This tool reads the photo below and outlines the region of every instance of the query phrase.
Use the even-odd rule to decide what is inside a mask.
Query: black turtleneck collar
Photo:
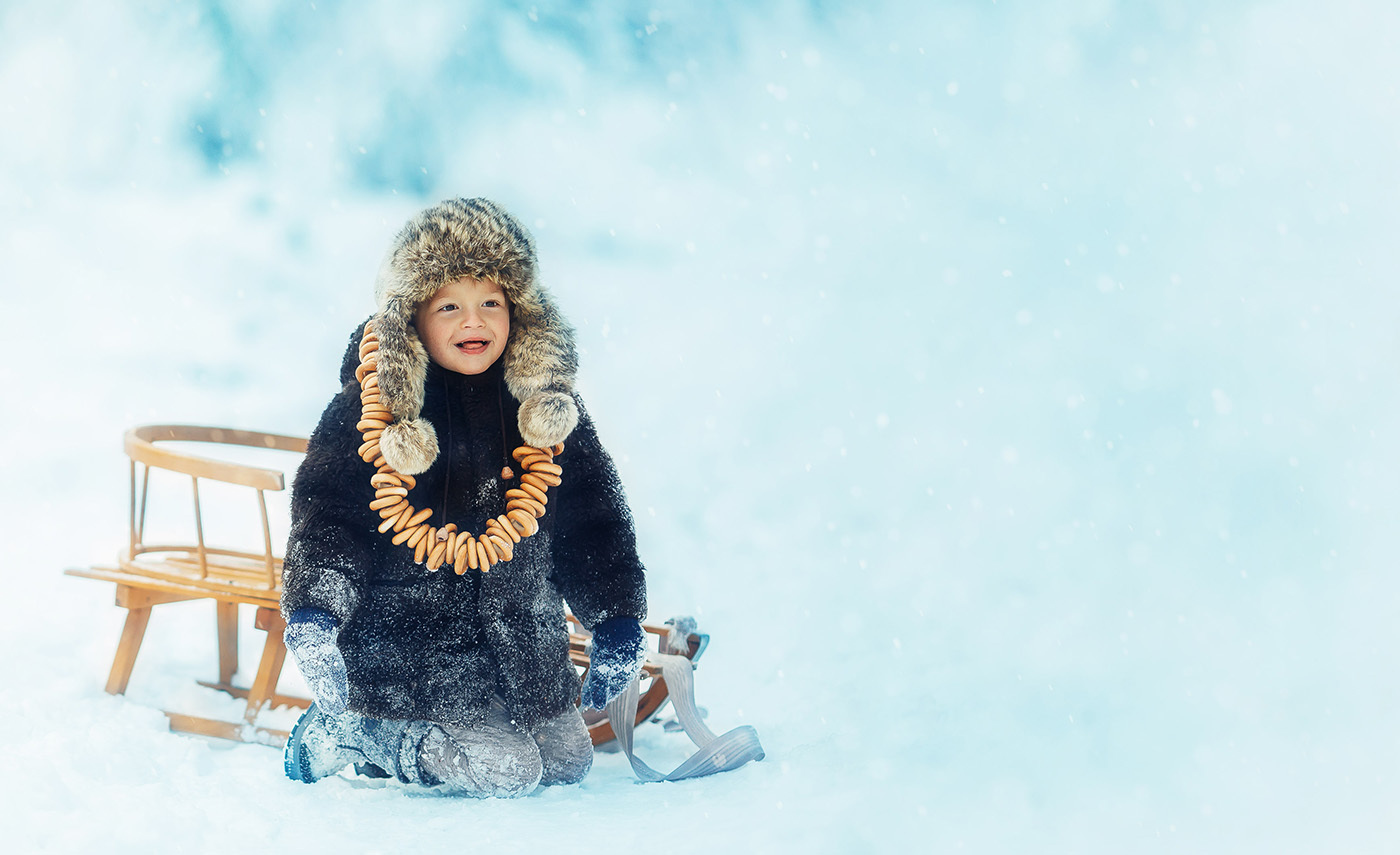
[[[505,387],[503,359],[499,359],[482,374],[466,375],[451,371],[431,362],[425,381],[425,408],[436,414],[433,420],[453,418],[449,409],[455,405],[466,407],[472,417],[490,419],[498,427],[508,464],[510,450],[523,443],[517,423],[517,405]],[[455,427],[448,421],[436,425],[440,441],[452,435]],[[481,426],[487,426],[491,422],[482,422]],[[476,409],[486,405],[486,410]]]
[[[502,381],[503,375],[503,359],[499,358],[488,368],[479,374],[467,375],[445,369],[436,363],[430,361],[426,382],[429,388],[440,388],[445,384],[452,388],[475,387],[486,387]]]

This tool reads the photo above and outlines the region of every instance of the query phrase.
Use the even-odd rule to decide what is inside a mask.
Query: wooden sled
[[[304,454],[306,438],[224,428],[176,425],[151,425],[132,428],[125,433],[124,448],[130,460],[129,541],[118,555],[117,565],[67,569],[65,574],[116,583],[116,604],[128,611],[106,687],[108,694],[125,694],[154,606],[200,599],[214,600],[218,680],[198,682],[246,701],[241,722],[231,722],[165,711],[172,731],[282,747],[289,732],[258,725],[259,716],[269,707],[308,707],[309,699],[276,693],[286,654],[280,610],[282,559],[275,554],[270,533],[266,493],[285,491],[283,471],[230,462],[158,445],[161,441],[240,446]],[[256,494],[263,541],[261,551],[216,548],[206,544],[200,498],[200,480],[251,488]],[[177,543],[145,543],[144,534],[152,468],[177,473],[191,478],[193,505],[193,539]],[[253,683],[245,687],[232,683],[238,669],[238,617],[241,604],[256,608],[254,627],[267,634]],[[654,716],[667,701],[668,691],[659,668],[649,663],[644,669],[642,695],[637,712],[637,725]],[[677,652],[693,661],[702,653],[708,637],[688,633],[678,652],[667,648],[671,627],[643,625],[656,640],[657,652]],[[589,636],[570,614],[570,658],[586,674]],[[594,746],[614,740],[614,732],[605,715],[586,715]]]

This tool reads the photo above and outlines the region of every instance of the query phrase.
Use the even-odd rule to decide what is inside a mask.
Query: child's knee
[[[419,749],[420,770],[426,772],[433,781],[455,792],[474,797],[512,798],[528,794],[540,783],[542,771],[541,757],[533,741],[522,734],[488,725],[475,728],[462,728],[440,725],[434,727],[424,739]]]
[[[573,707],[565,712],[543,723],[534,733],[534,740],[537,745],[543,768],[541,781],[543,785],[573,784],[582,780],[589,772],[593,759],[593,749],[591,737],[579,711]]]

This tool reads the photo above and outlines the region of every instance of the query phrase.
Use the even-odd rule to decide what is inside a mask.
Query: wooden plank
[[[252,585],[267,588],[266,556],[246,554],[246,557],[253,560],[243,561],[245,554],[230,555],[226,552],[209,549],[207,552],[209,573],[235,580],[245,580]],[[177,550],[174,555],[164,558],[143,560],[138,558],[134,564],[138,565],[159,563],[178,570],[188,570],[192,575],[198,572],[198,561],[183,557]],[[280,559],[274,561],[274,567],[280,572],[281,564]]]
[[[216,602],[216,624],[220,683],[230,683],[238,668],[238,616],[239,604],[234,602]]]
[[[272,708],[291,707],[306,709],[311,703],[310,699],[292,695],[287,695],[274,693],[269,700],[269,704]],[[251,689],[227,683],[221,683],[200,680],[196,682],[201,686],[223,692],[236,698],[245,699],[249,696]]]
[[[306,437],[277,434],[224,427],[189,425],[145,425],[129,429],[126,435],[146,442],[175,441],[236,445],[305,454],[308,442]]]
[[[239,742],[262,744],[282,749],[290,735],[288,731],[259,727],[246,723],[234,723],[164,711],[172,731]]]
[[[197,568],[196,545],[191,543],[171,544],[144,544],[139,544],[137,553],[123,553],[119,557],[123,562],[138,564],[149,562],[164,564],[172,563]],[[207,547],[206,551],[215,566],[220,566],[241,574],[256,575],[265,569],[266,554],[216,547]],[[274,557],[275,566],[281,567],[283,559]]]
[[[130,520],[129,537],[129,551],[134,553],[140,540],[137,524],[136,460],[129,460],[130,474],[130,493],[129,516]]]
[[[285,631],[286,625],[281,616],[280,608],[260,607],[255,614],[254,628],[267,632],[275,630],[279,633]]]
[[[286,655],[283,633],[286,625],[278,612],[267,616],[267,636],[257,675],[249,691],[245,719],[250,724],[255,721],[262,708],[274,695]]]
[[[274,577],[274,584],[269,587],[265,570],[260,569],[228,568],[212,562],[207,577],[200,574],[197,563],[173,557],[145,558],[134,561],[125,560],[123,556],[118,570],[133,576],[156,579],[203,590],[245,591],[264,596],[275,595],[280,585],[280,566]]]
[[[261,589],[246,589],[223,585],[194,583],[163,579],[130,573],[114,568],[96,567],[70,568],[64,571],[65,575],[94,579],[128,585],[135,588],[184,594],[192,598],[209,598],[222,601],[246,603],[275,608],[279,605],[280,591]]]
[[[201,598],[197,595],[147,590],[143,588],[119,583],[116,590],[115,602],[117,606],[128,609],[137,608],[148,608],[152,606],[166,603],[188,601]]]
[[[284,474],[280,471],[197,457],[147,443],[127,446],[127,455],[151,467],[172,471],[200,478],[207,478],[225,483],[281,492],[285,487]]]
[[[264,540],[264,566],[266,583],[268,587],[273,587],[278,584],[280,563],[273,555],[273,550],[265,491],[256,491],[258,499]]]
[[[158,446],[157,441],[180,441],[231,444],[303,453],[307,446],[304,438],[220,428],[180,425],[152,425],[130,429],[124,437],[124,448],[128,456],[147,465],[193,476],[261,489],[279,491],[284,489],[284,476],[281,471],[211,459]]]
[[[105,689],[107,693],[119,695],[125,693],[151,614],[151,606],[129,609],[117,650]]]
[[[231,585],[221,581],[211,583],[185,577],[161,577],[132,573],[119,568],[96,566],[85,568],[70,568],[64,571],[66,575],[109,581],[138,588],[188,594],[194,597],[205,597],[264,605],[275,605],[279,600],[280,592],[263,588],[249,588]]]
[[[207,560],[208,554],[204,540],[202,524],[202,515],[198,484],[199,478],[192,475],[193,497],[193,504],[197,542],[196,554],[198,559],[199,575],[201,579],[206,579],[208,575],[208,564]]]

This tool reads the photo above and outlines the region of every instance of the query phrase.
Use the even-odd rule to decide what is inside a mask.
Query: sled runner
[[[280,610],[282,560],[273,549],[266,494],[286,489],[283,471],[220,460],[161,443],[178,442],[199,444],[199,451],[225,444],[299,454],[306,452],[306,438],[214,427],[151,425],[129,429],[123,441],[130,468],[129,539],[116,565],[68,569],[66,574],[116,583],[116,603],[128,612],[105,689],[110,694],[125,694],[154,606],[207,598],[215,602],[219,679],[200,683],[246,701],[242,722],[229,722],[166,711],[172,730],[211,737],[281,746],[289,733],[257,724],[262,711],[270,706],[308,707],[310,700],[276,693],[286,654]],[[681,679],[689,686],[689,671],[704,649],[709,637],[695,632],[693,621],[679,618],[666,626],[643,625],[658,645],[631,690],[635,712],[624,716],[598,714],[588,721],[594,746],[614,740],[619,734],[630,759],[631,728],[653,717],[672,698],[683,723],[688,715],[698,722],[692,697],[674,697],[670,685]],[[256,495],[262,538],[261,551],[218,548],[206,543],[200,489],[203,480],[252,489]],[[189,477],[192,488],[194,526],[191,539],[176,543],[148,543],[145,538],[152,469]],[[255,627],[266,634],[255,678],[248,687],[233,684],[238,670],[238,610],[242,604],[256,608]],[[570,615],[570,659],[585,672],[589,663],[588,634]],[[677,661],[684,662],[686,675],[678,678]]]

